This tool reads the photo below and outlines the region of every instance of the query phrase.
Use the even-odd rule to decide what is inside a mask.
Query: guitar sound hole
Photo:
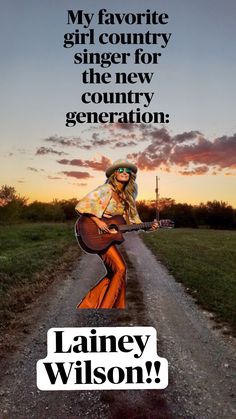
[[[109,230],[113,230],[118,231],[118,229],[117,225],[113,224],[110,224],[109,226]]]

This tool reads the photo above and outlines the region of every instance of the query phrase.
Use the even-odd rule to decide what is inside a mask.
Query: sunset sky
[[[1,43],[1,111],[0,186],[6,184],[15,187],[18,193],[32,200],[50,201],[55,198],[60,199],[79,198],[105,181],[104,171],[111,161],[127,157],[138,165],[139,170],[137,180],[139,188],[138,199],[155,199],[155,176],[160,177],[160,196],[173,198],[178,202],[198,203],[216,199],[236,206],[235,180],[236,158],[236,125],[235,108],[236,86],[235,80],[236,68],[235,40],[236,36],[236,2],[232,0],[171,0],[154,1],[122,0],[117,3],[106,0],[67,1],[61,0],[3,0],[0,19]],[[64,33],[79,29],[81,33],[89,30],[77,25],[67,25],[67,9],[80,10],[95,14],[90,27],[94,29],[97,37],[101,33],[147,33],[172,33],[166,49],[159,45],[76,45],[72,48],[63,48]],[[65,114],[70,111],[127,112],[138,107],[144,112],[163,112],[170,115],[169,124],[79,124],[71,128],[65,126]],[[169,14],[169,23],[165,25],[97,25],[96,13],[103,8],[112,13],[143,13],[148,10]],[[81,93],[86,92],[123,91],[154,92],[153,98],[148,108],[135,104],[98,104],[86,105],[81,102]],[[113,80],[114,72],[154,72],[151,83],[118,85],[113,82],[106,85],[82,85],[81,73],[92,67],[99,73],[110,72]],[[102,68],[98,65],[75,65],[72,60],[75,53],[80,52],[85,48],[92,52],[130,52],[131,58],[127,65],[114,65],[108,68]],[[132,59],[134,51],[141,47],[147,52],[162,52],[162,57],[157,65],[134,65]]]

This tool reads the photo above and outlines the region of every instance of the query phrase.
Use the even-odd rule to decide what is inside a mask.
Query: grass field
[[[224,321],[231,325],[236,334],[236,232],[228,231],[181,229],[160,230],[156,233],[142,234],[142,238],[145,242],[174,275],[176,279],[182,282],[190,291],[202,306],[215,313],[217,319]],[[80,250],[75,241],[73,230],[73,225],[60,223],[35,223],[0,227],[0,315],[4,322],[13,317],[27,303],[33,300],[35,295],[46,288],[47,284],[53,280],[53,275],[59,268],[67,271],[72,262],[79,256]]]
[[[73,225],[60,223],[39,223],[35,224],[27,224],[4,226],[0,226],[0,315],[4,322],[10,318],[28,302],[32,301],[35,294],[45,289],[48,283],[52,281],[55,268],[59,268],[67,267],[80,252],[79,246],[76,243],[73,230]]]
[[[182,282],[190,291],[201,305],[205,308],[215,313],[216,319],[226,322],[231,325],[235,335],[236,331],[236,231],[227,231],[195,229],[174,229],[172,230],[160,230],[156,233],[142,234],[143,241],[148,245],[159,260],[161,260],[178,281]]]

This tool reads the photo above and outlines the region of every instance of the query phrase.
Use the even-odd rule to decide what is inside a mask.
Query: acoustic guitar
[[[75,234],[76,238],[80,245],[82,249],[89,253],[99,253],[106,250],[110,245],[115,244],[120,244],[125,240],[122,233],[141,230],[147,230],[151,228],[153,222],[145,222],[137,224],[126,224],[125,219],[121,215],[117,215],[110,218],[102,217],[101,220],[105,222],[111,231],[113,233],[102,232],[98,227],[95,222],[91,219],[89,215],[83,214],[78,219],[75,224]],[[162,220],[158,221],[158,228],[174,228],[174,222],[170,220]]]

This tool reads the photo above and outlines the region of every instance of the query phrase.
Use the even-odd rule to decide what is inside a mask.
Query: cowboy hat
[[[112,165],[107,168],[106,172],[106,176],[108,177],[112,176],[110,175],[119,168],[130,168],[136,175],[137,171],[137,167],[132,163],[125,159],[118,159],[120,160],[116,160]]]

